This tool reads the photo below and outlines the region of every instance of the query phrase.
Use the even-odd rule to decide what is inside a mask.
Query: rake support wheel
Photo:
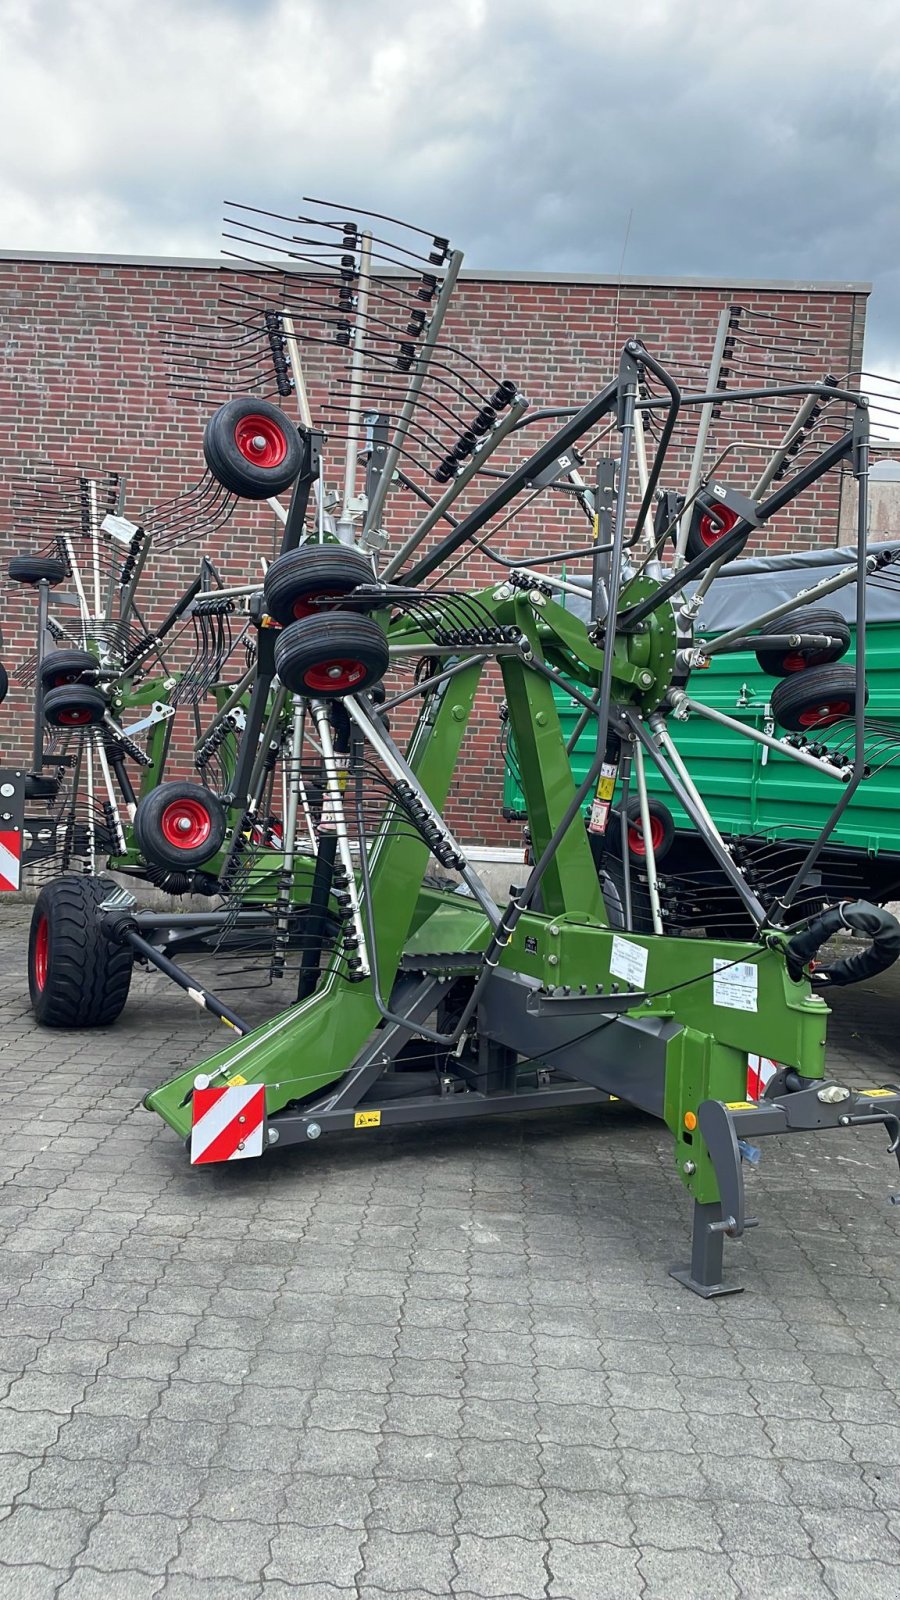
[[[31,1003],[37,1021],[46,1027],[69,1028],[109,1026],[120,1015],[129,993],[133,962],[130,947],[112,944],[102,930],[101,902],[117,888],[112,878],[65,875],[44,886],[35,905],[29,937],[28,972]]]
[[[168,869],[191,869],[203,865],[218,853],[224,840],[227,824],[225,810],[215,796],[201,785],[187,782],[172,781],[161,784],[138,803],[133,822],[134,838],[142,855],[150,865]]]
[[[57,558],[36,556],[16,556],[8,562],[8,576],[12,581],[26,585],[35,586],[44,580],[54,587],[61,583],[66,575],[66,568],[63,562]]]
[[[275,647],[275,663],[279,678],[288,691],[313,698],[336,699],[362,692],[382,678],[389,665],[390,658],[386,635],[373,619],[347,612],[336,612],[328,615],[308,616],[294,622],[279,635]]]
[[[852,669],[841,665],[812,667],[783,679],[773,690],[771,704],[773,719],[785,730],[804,733],[823,731],[837,723],[851,719],[855,716],[857,704],[855,673]]]
[[[716,500],[709,493],[700,492],[693,504],[685,551],[688,560],[710,551],[740,520],[739,514],[731,508]],[[750,531],[728,555],[728,560],[734,559],[743,549]]]
[[[40,679],[43,690],[47,691],[66,685],[81,683],[84,674],[97,671],[98,664],[97,659],[89,652],[73,648],[50,651],[43,659],[40,665]]]
[[[848,624],[838,611],[823,609],[801,609],[760,627],[758,636],[761,640],[767,633],[780,635],[803,634],[807,635],[826,634],[835,642],[827,647],[806,646],[802,644],[790,649],[758,647],[755,652],[757,661],[762,671],[772,676],[786,678],[812,667],[833,664],[842,658],[849,648],[851,636]]]
[[[64,683],[58,687],[50,689],[43,697],[43,716],[50,726],[68,730],[96,726],[102,723],[107,710],[107,699],[100,690],[92,686],[76,683]]]
[[[272,563],[265,575],[264,590],[267,610],[273,619],[286,627],[296,620],[327,613],[327,602],[345,599],[357,586],[374,583],[371,563],[360,553],[341,545],[308,545],[284,553]]]
[[[212,476],[230,492],[243,498],[263,500],[280,494],[290,487],[300,472],[305,456],[304,447],[295,425],[280,409],[267,401],[253,397],[242,397],[227,402],[215,411],[206,425],[203,444],[205,460]]]

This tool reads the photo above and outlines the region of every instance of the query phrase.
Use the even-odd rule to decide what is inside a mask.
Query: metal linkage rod
[[[678,719],[682,710],[695,714],[738,733],[766,747],[797,761],[815,771],[842,782],[846,781],[840,772],[829,764],[762,731],[751,727],[701,702],[695,700],[681,690],[670,690],[668,697]]]
[[[654,933],[661,935],[663,931],[654,848],[652,839],[651,822],[642,745],[636,741],[633,749],[635,778],[639,801],[641,830],[644,844],[648,894]],[[623,805],[620,822],[621,844],[623,860],[629,854],[627,811]]]
[[[404,447],[404,442],[417,400],[426,378],[431,357],[434,351],[463,260],[462,252],[452,251],[446,271],[423,342],[418,353],[405,400],[396,424],[392,441],[387,453],[380,478],[369,505],[362,533],[363,540],[373,530],[379,529],[385,501]]]
[[[714,406],[714,402],[709,402],[701,407],[696,438],[685,495],[687,507],[679,522],[675,553],[675,568],[682,566],[692,514],[693,501],[700,486],[710,423]],[[714,392],[717,388],[731,316],[731,306],[724,306],[721,311],[707,377],[707,389]]]

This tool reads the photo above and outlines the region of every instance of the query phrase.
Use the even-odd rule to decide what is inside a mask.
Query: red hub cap
[[[805,670],[807,666],[816,664],[812,658],[808,660],[805,656],[798,652],[786,655],[783,659],[782,665],[785,672],[793,673],[801,670]]]
[[[716,503],[702,512],[699,522],[699,535],[703,544],[708,547],[713,545],[735,526],[738,520],[738,513],[724,505]]]
[[[293,605],[293,616],[298,619],[319,613],[323,602],[338,600],[342,597],[339,593],[333,591],[329,592],[320,592],[300,598]]]
[[[211,818],[208,810],[202,802],[188,798],[174,801],[163,810],[160,820],[161,830],[166,841],[177,848],[192,849],[205,843],[211,831]]]
[[[631,855],[644,856],[646,852],[644,837],[640,826],[633,822],[628,825],[628,847]],[[660,818],[651,814],[650,819],[650,836],[654,854],[659,850],[664,838],[664,827]]]
[[[57,713],[57,722],[63,726],[84,726],[90,724],[93,719],[92,714],[89,710],[80,708],[73,708],[66,710],[62,710]]]
[[[798,719],[801,727],[808,728],[825,728],[847,717],[852,713],[849,701],[845,700],[828,701],[801,713]]]
[[[358,685],[366,676],[367,670],[365,664],[357,660],[341,658],[323,663],[306,671],[303,680],[305,687],[314,692],[348,692]]]
[[[38,923],[35,939],[34,950],[34,975],[36,985],[39,991],[43,991],[46,985],[49,951],[49,927],[47,917],[43,916]]]
[[[287,441],[283,430],[270,418],[261,414],[251,414],[240,419],[235,428],[234,439],[238,450],[245,459],[257,466],[272,468],[279,466],[287,455]]]

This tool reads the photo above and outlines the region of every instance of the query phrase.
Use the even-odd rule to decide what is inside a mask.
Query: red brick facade
[[[47,542],[22,535],[13,503],[15,481],[24,463],[53,463],[68,470],[119,471],[127,478],[126,514],[132,517],[197,480],[203,468],[201,446],[205,409],[171,395],[159,334],[161,318],[175,315],[207,322],[216,318],[221,277],[210,265],[0,258],[0,552],[4,579],[8,557]],[[791,381],[797,371],[780,371],[787,340],[804,352],[804,377],[843,376],[860,366],[867,290],[861,285],[716,285],[529,278],[470,273],[459,285],[446,337],[519,386],[535,407],[580,404],[610,379],[615,350],[636,333],[687,388],[701,388],[722,307],[735,303],[747,308],[753,337],[743,346],[734,383]],[[455,785],[452,821],[466,840],[506,844],[519,836],[500,816],[502,781],[496,678],[492,673],[480,696],[475,723]],[[840,484],[837,476],[822,483],[766,531],[761,542],[771,550],[834,544],[840,539]],[[208,548],[229,584],[258,574],[258,557],[277,550],[277,526],[270,510],[245,503]],[[545,495],[496,541],[506,554],[585,541],[587,525],[566,496]],[[151,619],[159,619],[196,568],[200,547],[189,545],[169,555],[158,554],[141,586]],[[713,428],[709,459],[714,461],[735,432],[743,441],[720,469],[737,489],[749,488],[763,454],[748,440],[752,420],[745,410],[730,431],[725,419]],[[3,610],[4,660],[11,671],[30,647],[34,614],[30,593],[7,588]],[[28,695],[14,685],[0,715],[0,752],[4,758],[26,758]],[[325,392],[322,350],[313,347],[307,372],[314,412]],[[475,556],[458,573],[468,588],[483,585],[498,572]],[[409,522],[410,499],[405,496],[389,507],[387,523],[395,538]],[[693,436],[689,423],[677,457],[682,480],[666,486],[683,489]],[[339,482],[341,462],[326,457],[328,482]],[[779,419],[771,417],[766,439],[775,441]],[[546,424],[530,435],[536,445],[550,431]]]

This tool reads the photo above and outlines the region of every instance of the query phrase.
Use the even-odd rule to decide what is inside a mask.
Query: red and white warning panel
[[[0,768],[0,893],[20,890],[23,846],[24,805],[24,774],[21,770]]]
[[[747,1091],[747,1099],[756,1102],[762,1098],[767,1085],[779,1070],[778,1063],[771,1059],[751,1053],[748,1058]]]
[[[265,1124],[265,1089],[263,1085],[229,1084],[194,1086],[192,1098],[191,1164],[201,1164],[257,1157],[262,1154]]]

